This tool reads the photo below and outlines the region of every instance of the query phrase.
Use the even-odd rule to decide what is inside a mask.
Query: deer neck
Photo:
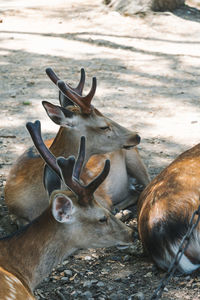
[[[6,270],[12,273],[22,281],[27,286],[32,290],[42,281],[42,279],[49,275],[53,268],[59,264],[66,257],[75,251],[76,247],[72,244],[70,232],[66,233],[66,226],[64,225],[65,235],[63,232],[63,224],[56,222],[51,213],[51,209],[48,209],[38,218],[25,228],[22,231],[9,238],[4,239],[0,241],[0,263]]]
[[[51,152],[57,157],[59,156],[70,157],[68,156],[73,155],[77,158],[80,142],[80,135],[76,134],[76,132],[72,133],[72,130],[64,127],[60,127],[60,128],[50,148]],[[84,163],[84,166],[89,159],[91,155],[90,149],[87,148],[87,144],[89,143],[86,143],[86,155]]]

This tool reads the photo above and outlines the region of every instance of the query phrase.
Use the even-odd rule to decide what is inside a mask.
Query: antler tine
[[[108,174],[110,170],[110,160],[107,159],[105,162],[105,164],[103,169],[101,173],[91,182],[84,188],[86,188],[88,197],[92,196],[92,195],[95,191],[101,184],[104,181]]]
[[[92,80],[92,86],[90,91],[87,96],[84,97],[83,101],[89,106],[91,106],[91,102],[93,98],[96,91],[97,84],[97,80],[96,77],[93,77]]]
[[[62,178],[63,180],[70,190],[79,196],[81,196],[83,188],[82,187],[79,183],[77,180],[77,182],[73,180],[73,170],[75,163],[75,157],[73,156],[71,156],[67,159],[66,159],[62,157],[58,157],[56,161],[57,161],[57,165],[58,165],[60,169],[60,173],[62,174]]]
[[[81,108],[82,112],[86,114],[90,114],[92,111],[91,101],[94,96],[96,90],[97,82],[95,77],[93,77],[92,82],[92,86],[90,91],[87,96],[82,97],[84,96],[79,95],[68,87],[64,82],[64,81],[59,80],[57,83],[58,86],[61,92],[67,97],[75,103]]]
[[[81,139],[79,150],[78,158],[77,159],[74,167],[73,176],[76,180],[79,180],[80,176],[84,161],[85,157],[85,136],[82,136]]]
[[[53,69],[49,67],[50,68],[46,68],[46,73],[50,79],[51,79],[53,83],[57,85],[57,83],[60,79],[53,70]]]
[[[68,85],[71,89],[72,90],[76,92],[77,94],[82,95],[83,90],[85,82],[85,72],[84,68],[81,68],[81,77],[79,83],[76,88],[72,88],[72,87]]]
[[[30,134],[34,144],[41,156],[44,160],[58,175],[61,179],[60,171],[56,163],[56,159],[54,156],[46,146],[43,141],[41,134],[41,124],[39,120],[38,120],[34,122],[36,123],[28,122],[26,125],[27,128]]]
[[[70,89],[76,93],[81,96],[82,95],[83,87],[84,89],[85,79],[85,72],[84,68],[81,68],[81,76],[78,84],[76,88],[71,87],[70,85],[66,83],[66,86]],[[49,67],[47,68],[46,69],[46,73],[50,79],[51,79],[53,83],[57,85],[57,83],[60,79],[57,75],[53,70],[53,69]]]
[[[91,182],[86,186],[83,186],[79,181],[82,166],[84,161],[85,151],[85,137],[81,137],[81,141],[80,146],[78,158],[76,162],[74,156],[71,156],[67,159],[66,159],[62,157],[57,158],[57,165],[58,165],[60,169],[60,173],[62,174],[62,178],[65,183],[71,191],[75,193],[78,197],[79,203],[83,205],[86,205],[93,200],[93,194],[95,191],[108,175],[110,168],[110,161],[106,160],[104,167],[101,173]]]

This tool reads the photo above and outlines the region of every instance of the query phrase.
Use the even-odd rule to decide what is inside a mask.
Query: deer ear
[[[53,191],[61,188],[61,180],[59,176],[47,165],[46,164],[44,168],[43,183],[45,188],[49,196],[50,196]]]
[[[53,104],[46,101],[43,101],[42,103],[48,115],[54,123],[58,124],[59,125],[67,125],[68,123],[68,119],[73,118],[74,114],[74,113],[67,109]]]
[[[72,202],[66,195],[59,193],[54,196],[52,204],[52,213],[56,221],[63,223],[71,224],[75,220],[74,215],[75,208]]]

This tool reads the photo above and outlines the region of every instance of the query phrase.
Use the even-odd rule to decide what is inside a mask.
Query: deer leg
[[[113,207],[115,211],[116,210],[119,211],[127,208],[135,204],[136,204],[137,200],[138,200],[139,194],[136,192],[132,192],[130,195],[123,200],[118,203]]]
[[[123,150],[127,152],[125,152],[126,166],[128,175],[131,177],[135,178],[139,184],[142,184],[145,188],[150,181],[150,177],[148,173],[147,169],[142,160],[137,149],[138,148],[134,148],[130,150]]]

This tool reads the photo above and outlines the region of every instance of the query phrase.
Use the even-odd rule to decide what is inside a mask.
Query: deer
[[[80,138],[83,134],[87,140],[86,156],[82,175],[82,179],[86,184],[96,176],[103,165],[105,159],[110,159],[111,163],[111,170],[106,180],[95,193],[102,205],[109,209],[116,207],[119,209],[135,203],[138,198],[138,193],[132,193],[129,187],[132,178],[136,178],[140,184],[146,186],[149,181],[149,176],[146,168],[138,152],[134,147],[138,145],[140,141],[140,136],[135,132],[128,130],[105,116],[91,104],[91,102],[95,94],[97,82],[95,77],[93,77],[91,90],[86,96],[82,96],[85,80],[85,71],[81,68],[81,77],[79,83],[75,89],[61,81],[50,67],[46,71],[50,79],[59,87],[61,105],[59,106],[46,101],[42,102],[47,114],[53,122],[60,126],[59,130],[55,138],[45,142],[47,146],[54,155],[67,157],[71,155],[76,155]],[[34,148],[31,147],[20,156],[17,161],[11,169],[5,187],[5,201],[9,209],[10,213],[16,216],[25,222],[33,220],[36,217],[48,206],[48,197],[42,183],[42,177],[44,165],[43,161]]]
[[[45,188],[49,197],[49,205],[41,215],[24,227],[11,235],[0,239],[0,299],[31,300],[36,299],[33,294],[35,288],[43,278],[47,276],[55,266],[77,250],[81,249],[116,246],[123,247],[127,247],[133,243],[133,231],[97,202],[93,193],[105,179],[109,172],[110,164],[108,160],[106,160],[103,168],[96,178],[87,185],[83,185],[79,178],[84,160],[85,146],[85,138],[81,139],[79,154],[77,160],[73,155],[67,158],[54,156],[45,145],[42,140],[40,122],[36,121],[35,123],[27,122],[27,127],[38,150],[41,154],[47,167],[44,172],[44,180]],[[48,176],[50,168],[55,173],[54,181]],[[62,184],[69,189],[61,189]]]
[[[138,201],[138,227],[139,235],[143,245],[144,250],[149,254],[159,268],[166,270],[172,262],[177,252],[179,246],[188,229],[189,223],[194,211],[198,209],[200,202],[200,171],[199,167],[200,161],[200,144],[197,145],[182,153],[167,167],[158,175],[151,182],[144,190],[141,194]],[[193,230],[193,232],[188,247],[185,251],[177,266],[180,273],[190,273],[200,267],[200,224]]]

